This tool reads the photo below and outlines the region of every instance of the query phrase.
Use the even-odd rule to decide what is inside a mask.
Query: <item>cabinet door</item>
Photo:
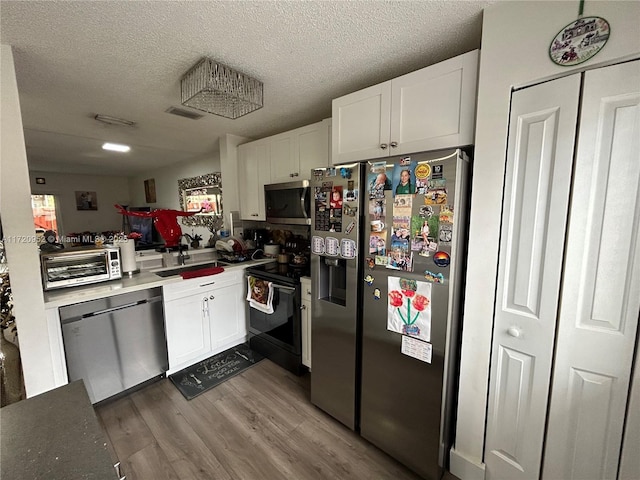
[[[246,333],[243,305],[244,290],[241,283],[238,283],[213,290],[210,294],[209,299],[210,303],[211,343],[214,350],[219,350],[236,340],[243,337]]]
[[[169,365],[169,371],[172,373],[176,367],[186,365],[199,360],[211,350],[211,341],[209,321],[207,310],[211,306],[207,301],[207,293],[203,291],[173,300],[166,301],[164,306],[165,312],[165,320]]]
[[[640,303],[640,60],[587,72],[585,76],[568,233],[566,245],[564,277],[544,462],[543,479],[616,478],[633,360]]]
[[[475,112],[478,68],[478,51],[476,50],[394,79],[391,83],[391,114],[390,155],[396,155],[469,145],[474,143]]]
[[[525,480],[538,477],[540,469],[562,267],[563,253],[580,85],[580,75],[570,76],[513,93],[506,168],[491,365],[485,462],[489,479]]]
[[[391,82],[389,81],[353,93],[333,100],[332,105],[332,163],[337,164],[389,156],[390,115],[391,97]]]
[[[292,131],[277,135],[268,138],[269,153],[271,164],[271,183],[289,182],[297,179],[295,177],[298,172],[297,141],[297,135]]]
[[[264,141],[258,141],[240,145],[238,149],[239,173],[238,184],[241,218],[244,220],[253,220],[266,221],[264,197],[264,185],[270,182],[270,165],[268,151],[268,144]]]
[[[328,122],[323,121],[297,129],[297,150],[298,166],[296,175],[296,179],[311,179],[311,169],[325,167],[329,166],[329,143]]]

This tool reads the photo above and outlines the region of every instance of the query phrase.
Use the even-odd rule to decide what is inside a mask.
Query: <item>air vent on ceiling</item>
[[[188,110],[175,107],[170,107],[164,112],[194,120],[201,119],[204,115]]]

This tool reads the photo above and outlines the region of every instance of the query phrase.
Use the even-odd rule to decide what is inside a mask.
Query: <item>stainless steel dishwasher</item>
[[[83,379],[92,403],[96,403],[157,377],[163,377],[168,368],[168,363],[161,288],[154,288],[80,303],[60,308],[60,314],[65,354],[69,381]]]

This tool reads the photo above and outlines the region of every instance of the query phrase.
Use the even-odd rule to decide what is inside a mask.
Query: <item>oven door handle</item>
[[[278,289],[285,290],[293,292],[296,290],[294,287],[290,287],[272,283],[272,285],[273,287]]]

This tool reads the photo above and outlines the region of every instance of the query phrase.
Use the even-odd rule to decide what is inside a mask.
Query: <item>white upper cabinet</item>
[[[296,130],[297,134],[297,150],[299,179],[311,179],[311,169],[325,167],[330,166],[330,159],[329,155],[330,149],[330,127],[331,119],[326,119],[320,122],[302,127]]]
[[[298,174],[298,159],[296,155],[297,147],[297,136],[292,132],[287,132],[267,138],[269,148],[269,153],[271,161],[271,182],[274,183],[286,182],[294,180],[293,176]]]
[[[329,165],[329,120],[319,122],[267,138],[269,148],[271,164],[271,183],[278,183],[309,179],[313,168],[325,167]]]
[[[238,146],[238,155],[239,169],[238,188],[240,203],[240,212],[242,220],[266,221],[264,191],[264,185],[271,182],[271,176],[269,154],[269,144],[264,140],[259,140]]]
[[[390,131],[391,81],[376,85],[333,100],[332,105],[332,163],[336,164],[379,157],[388,156]]]
[[[332,163],[337,164],[374,158],[469,145],[474,142],[476,98],[479,51],[476,50],[388,81],[333,100],[332,105]]]

